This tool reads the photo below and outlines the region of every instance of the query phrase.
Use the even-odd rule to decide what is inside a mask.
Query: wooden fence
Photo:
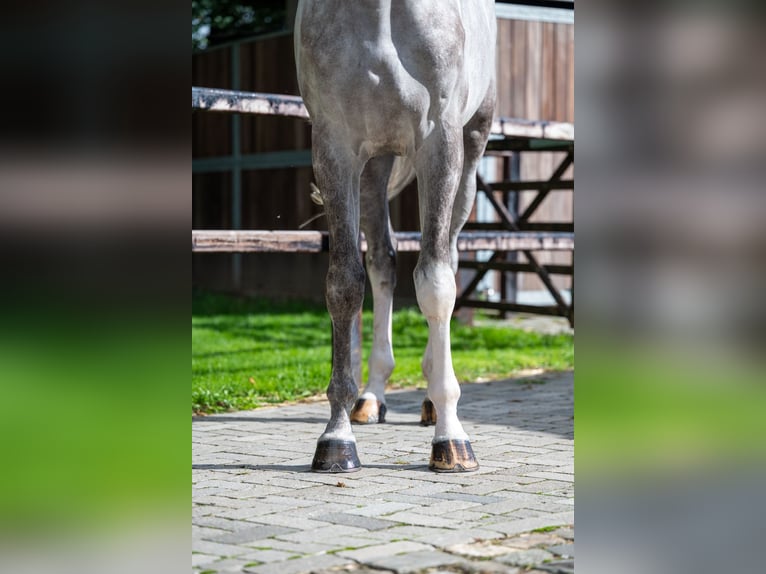
[[[489,153],[513,151],[562,150],[568,153],[548,181],[512,181],[488,184],[479,178],[479,188],[493,205],[502,221],[503,229],[495,231],[479,230],[462,232],[458,245],[460,251],[492,251],[491,259],[485,262],[461,261],[463,268],[475,269],[475,276],[461,292],[455,307],[476,307],[494,309],[504,312],[518,310],[565,316],[573,323],[573,305],[566,302],[550,277],[551,273],[571,274],[571,266],[542,266],[533,253],[537,251],[574,251],[574,231],[526,230],[521,229],[552,189],[573,189],[573,181],[560,179],[573,160],[574,129],[572,124],[509,118],[499,118],[493,122],[492,133],[495,137]],[[315,231],[233,230],[192,230],[192,251],[224,253],[271,252],[322,252],[328,249],[327,234]],[[300,97],[192,87],[192,109],[219,112],[293,117],[307,119],[308,115]],[[490,270],[505,272],[531,271],[537,275],[554,298],[556,306],[534,307],[506,301],[482,301],[471,297],[483,275]],[[508,193],[517,190],[536,190],[537,196],[519,216],[509,212],[504,201],[498,201],[494,192]],[[419,233],[401,233],[397,234],[400,252],[419,251]],[[522,252],[529,261],[525,264],[506,261],[507,253]]]

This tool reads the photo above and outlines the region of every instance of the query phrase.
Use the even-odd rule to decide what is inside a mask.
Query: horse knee
[[[448,320],[453,310],[456,296],[456,287],[455,276],[449,263],[440,262],[428,264],[423,264],[419,262],[414,271],[414,278],[417,299],[420,309],[427,319]]]
[[[365,278],[365,272],[361,262],[351,259],[341,263],[331,264],[329,268],[326,280],[326,302],[329,311],[334,320],[353,317],[363,305]]]
[[[373,288],[394,290],[396,284],[396,254],[392,247],[384,250],[371,248],[368,252],[366,256],[367,269]]]

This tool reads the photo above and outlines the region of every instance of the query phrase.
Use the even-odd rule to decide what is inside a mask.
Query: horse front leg
[[[450,341],[450,321],[456,297],[456,284],[451,262],[450,241],[450,229],[453,206],[461,175],[463,160],[463,145],[461,129],[445,124],[430,135],[419,152],[416,164],[418,175],[422,236],[420,256],[414,274],[418,304],[428,323],[429,333],[428,345],[423,363],[423,370],[428,382],[428,396],[437,415],[429,469],[440,472],[459,472],[476,470],[478,466],[468,437],[457,416],[457,405],[461,392],[452,364]]]
[[[490,86],[481,106],[463,129],[463,167],[453,207],[449,234],[450,258],[453,274],[458,272],[458,257],[457,242],[459,234],[469,217],[472,210],[476,194],[476,176],[478,167],[485,150],[486,144],[491,128],[496,96],[494,82]],[[421,426],[427,426],[436,424],[437,415],[431,400],[427,398],[422,402],[421,413]],[[432,363],[430,353],[430,346],[426,348],[422,364],[424,375],[428,379],[427,371]]]
[[[326,281],[326,303],[332,322],[332,371],[327,393],[331,411],[330,419],[323,434],[319,437],[311,469],[316,472],[353,472],[361,468],[349,417],[349,412],[357,397],[358,389],[354,376],[351,358],[351,328],[363,304],[365,276],[358,244],[359,226],[359,169],[351,154],[343,155],[341,146],[327,144],[334,140],[314,131],[314,172],[323,194],[330,236],[329,266]]]

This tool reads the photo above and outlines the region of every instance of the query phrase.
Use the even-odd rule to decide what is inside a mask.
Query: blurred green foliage
[[[0,473],[0,528],[3,534],[17,535],[30,531],[72,531],[72,527],[100,530],[105,524],[172,516],[186,511],[190,493],[188,470],[190,453],[188,411],[181,411],[178,391],[185,386],[179,367],[187,353],[188,340],[181,330],[159,316],[94,308],[81,314],[26,309],[7,317],[0,331],[0,378],[3,382],[3,415],[0,419],[1,452],[4,470]]]
[[[766,453],[766,416],[766,389],[761,372],[745,362],[716,355],[712,350],[706,355],[687,356],[679,346],[664,346],[636,341],[601,340],[585,340],[582,345],[586,350],[579,354],[576,382],[576,460],[578,476],[607,475],[641,476],[658,472],[670,473],[708,466],[723,466],[758,463]]]
[[[192,0],[192,50],[202,50],[228,41],[281,30],[285,28],[285,2],[276,0],[243,1],[239,0]]]
[[[269,301],[260,299],[240,299],[197,292],[193,299],[192,328],[192,410],[196,412],[217,412],[232,409],[245,409],[324,393],[329,380],[331,355],[331,320],[324,306],[306,303]],[[546,335],[500,326],[468,327],[452,321],[453,362],[459,381],[471,381],[480,378],[506,378],[523,369],[540,368],[559,370],[573,368],[573,339],[570,334]],[[403,309],[394,313],[392,328],[396,366],[390,382],[391,386],[425,386],[420,364],[428,337],[426,322],[417,309]],[[367,373],[366,358],[369,354],[372,336],[372,312],[365,309],[363,333],[363,378]]]

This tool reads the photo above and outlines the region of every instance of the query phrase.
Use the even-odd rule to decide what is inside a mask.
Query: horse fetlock
[[[358,387],[353,377],[347,376],[346,377],[334,378],[330,381],[327,392],[327,397],[331,405],[335,405],[350,406],[356,400],[358,393]]]
[[[421,417],[420,426],[431,426],[436,424],[437,420],[437,416],[435,408],[433,403],[430,399],[426,398],[423,402],[421,406]]]
[[[386,405],[374,396],[364,396],[359,398],[351,412],[350,417],[352,423],[359,424],[365,424],[384,423],[386,415],[387,409]]]
[[[382,380],[383,384],[388,380],[395,367],[395,361],[391,347],[384,349],[373,349],[370,354],[369,363],[370,379],[376,379],[376,382]]]
[[[445,383],[440,385],[434,384],[429,384],[428,391],[428,398],[441,410],[443,409],[448,410],[455,407],[460,399],[461,393],[459,384],[453,374],[451,378],[445,379]]]

